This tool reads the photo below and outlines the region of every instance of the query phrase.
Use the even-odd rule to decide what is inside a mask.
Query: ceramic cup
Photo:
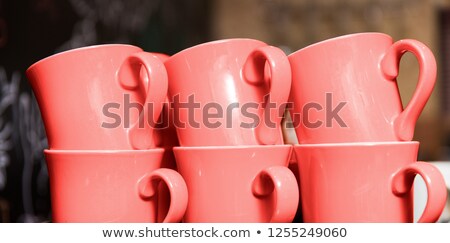
[[[380,33],[359,33],[339,37],[323,41],[309,46],[289,55],[289,59],[292,70],[292,86],[290,100],[294,105],[290,110],[298,139],[300,144],[308,144],[352,142],[409,141],[413,138],[415,124],[419,116],[432,92],[436,79],[436,62],[431,50],[418,40],[406,39],[394,42],[390,36]],[[415,55],[419,63],[419,78],[416,89],[409,103],[403,108],[396,81],[399,71],[399,62],[405,52],[410,52]]]
[[[185,180],[189,193],[189,203],[183,221],[201,223],[222,222],[292,222],[298,206],[299,194],[296,179],[292,172],[287,168],[291,151],[291,145],[275,145],[271,146],[220,146],[198,147],[174,147],[178,170]]]
[[[445,205],[447,194],[444,180],[441,173],[432,164],[417,161],[419,142],[386,142],[368,143],[346,143],[299,145],[293,146],[295,151],[299,166],[303,218],[305,222],[319,222],[323,223],[338,222],[345,222],[349,223],[358,222],[413,222],[413,198],[412,187],[415,175],[420,175],[426,182],[428,196],[425,209],[418,222],[435,222],[439,217]]]
[[[109,150],[148,149],[156,146],[153,123],[159,118],[167,92],[167,74],[161,61],[152,54],[143,52],[140,48],[128,45],[118,45],[114,44],[85,47],[56,54],[40,61],[29,67],[26,73],[39,105],[46,131],[50,149]],[[140,67],[147,72],[148,82],[144,82],[140,77]]]
[[[186,185],[183,179],[176,171],[161,167],[164,150],[159,149],[146,150],[110,151],[104,150],[100,151],[90,150],[45,150],[49,174],[52,206],[52,222],[164,222],[180,222],[183,216],[187,205],[188,198]],[[170,195],[170,201],[164,200],[158,200],[159,193],[158,188],[161,183],[165,184]],[[169,205],[157,205],[163,201]]]
[[[260,41],[249,39],[228,39],[201,44],[182,51],[170,57],[165,63],[169,78],[169,98],[173,105],[178,137],[181,146],[218,146],[265,145],[282,144],[281,120],[289,94],[291,83],[291,75],[290,66],[286,56],[280,49],[268,45]]]

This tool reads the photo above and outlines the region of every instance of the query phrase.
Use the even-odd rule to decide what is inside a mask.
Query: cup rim
[[[97,45],[92,45],[75,48],[63,51],[56,53],[53,54],[37,61],[27,68],[26,73],[27,73],[36,66],[55,58],[60,56],[61,55],[70,54],[68,53],[83,51],[91,49],[101,48],[122,47],[127,47],[134,48],[138,49],[142,51],[142,48],[133,45],[127,44],[99,44]]]
[[[306,148],[317,147],[321,148],[328,147],[373,147],[377,146],[394,145],[400,146],[405,145],[403,146],[410,145],[418,145],[421,143],[417,141],[382,141],[380,142],[355,142],[335,143],[331,143],[309,144],[296,144],[295,143],[294,148]]]
[[[185,146],[177,146],[173,147],[173,151],[196,151],[203,150],[201,151],[208,150],[235,150],[256,149],[267,149],[265,148],[273,149],[290,148],[293,146],[290,144],[280,144],[278,145],[249,145],[229,146],[191,146],[193,147]]]
[[[228,42],[237,42],[248,41],[268,45],[268,44],[262,41],[256,39],[248,38],[225,38],[227,39],[222,39],[214,40],[198,44],[184,49],[170,56],[165,62],[169,62],[177,57],[185,54],[186,53],[190,52],[195,49],[202,47],[214,45],[223,43]]]
[[[326,43],[335,41],[345,39],[351,38],[357,36],[381,36],[386,37],[392,40],[392,37],[389,35],[384,33],[378,32],[356,32],[358,33],[353,33],[334,37],[317,42],[302,48],[288,55],[288,57],[293,56],[311,48],[313,48],[319,45],[326,44]]]
[[[161,153],[165,152],[165,148],[151,148],[153,149],[143,150],[135,150],[131,149],[127,150],[69,150],[65,149],[61,150],[57,149],[44,149],[44,154],[54,155],[59,154],[122,154],[133,153],[137,154],[156,153]]]

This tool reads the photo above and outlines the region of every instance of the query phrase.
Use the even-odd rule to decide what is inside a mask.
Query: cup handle
[[[422,162],[416,162],[406,166],[399,171],[395,173],[392,179],[392,190],[394,194],[401,197],[410,192],[412,188],[415,176],[417,174],[421,176],[425,182],[427,189],[427,203],[422,215],[418,221],[418,223],[432,223],[438,220],[445,206],[447,197],[447,188],[443,176],[436,167],[428,163]]]
[[[288,168],[281,166],[274,166],[263,170],[258,175],[253,182],[252,189],[253,194],[258,197],[265,197],[274,193],[275,197],[275,206],[270,221],[272,223],[292,222],[295,216],[298,207],[299,197],[299,192],[296,179],[292,172]]]
[[[154,171],[143,176],[139,181],[137,185],[138,193],[141,198],[146,199],[156,196],[158,191],[159,185],[160,182],[164,182],[169,190],[170,196],[170,202],[169,209],[166,215],[162,221],[164,223],[175,223],[180,222],[184,215],[187,207],[188,200],[188,196],[187,187],[181,175],[175,171],[170,169],[165,168],[161,168]],[[156,207],[159,208],[160,204]]]
[[[415,124],[422,111],[432,92],[436,81],[436,76],[437,70],[436,61],[432,52],[426,45],[416,40],[409,39],[405,39],[396,42],[390,47],[382,59],[380,66],[382,72],[387,79],[395,81],[399,73],[399,63],[404,53],[409,52],[413,53],[416,57],[419,63],[419,78],[416,89],[409,103],[403,111],[394,121],[394,127],[396,135],[400,140],[409,141],[413,139]]]
[[[271,46],[265,46],[256,49],[249,55],[243,67],[243,76],[245,81],[256,86],[261,86],[268,78],[269,95],[265,96],[263,106],[264,110],[261,123],[259,125],[256,129],[256,136],[260,143],[268,145],[275,144],[279,138],[279,131],[282,118],[290,90],[291,84],[291,69],[288,59],[283,51],[278,48]],[[265,77],[266,71],[265,73],[266,62],[270,72],[270,78]],[[274,103],[276,107],[267,106],[268,103]],[[274,124],[274,128],[269,126],[270,122]]]
[[[145,100],[143,104],[143,108],[140,112],[137,121],[128,129],[128,138],[131,145],[134,149],[147,149],[155,147],[155,138],[154,127],[151,127],[148,120],[148,116],[152,117],[152,121],[156,122],[161,114],[162,109],[166,98],[168,87],[168,77],[163,63],[156,57],[150,53],[142,52],[131,54],[127,59],[126,59],[120,68],[118,73],[119,81],[123,88],[130,90],[134,90],[138,91],[139,83],[135,80],[139,80],[144,86],[147,85],[146,96]],[[148,78],[148,82],[142,79],[141,68],[145,70]],[[149,111],[149,104],[153,105]]]

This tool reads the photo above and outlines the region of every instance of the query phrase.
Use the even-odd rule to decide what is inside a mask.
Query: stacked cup
[[[174,149],[178,171],[186,181],[189,194],[189,201],[183,222],[291,222],[296,212],[299,198],[298,186],[294,174],[287,168],[292,148],[288,145],[284,145],[280,125],[284,107],[289,95],[291,82],[291,72],[288,59],[281,50],[256,40],[246,39],[229,39],[201,44],[182,51],[169,58],[164,62],[169,78],[169,98],[174,112],[173,116],[180,145]]]
[[[127,45],[103,45],[81,48],[57,54],[37,62],[26,71],[40,108],[50,147],[45,152],[49,172],[54,222],[211,222],[291,222],[296,213],[299,200],[299,188],[296,178],[288,166],[292,157],[297,159],[304,222],[413,222],[412,185],[416,173],[423,177],[428,189],[427,204],[419,222],[435,222],[444,207],[447,195],[443,177],[433,165],[417,161],[419,143],[412,141],[415,124],[433,90],[436,78],[436,64],[433,54],[424,44],[414,40],[403,40],[393,43],[392,38],[381,33],[362,33],[339,37],[312,45],[287,56],[279,49],[253,39],[230,39],[211,42],[188,48],[170,57],[162,54],[144,52],[138,47]],[[420,67],[419,79],[416,90],[408,105],[403,109],[396,82],[401,56],[409,51],[417,57]],[[288,99],[294,104],[291,113],[299,143],[291,158],[292,146],[283,144],[281,122]],[[158,124],[161,114],[169,123]]]
[[[423,44],[415,40],[407,39],[393,43],[391,36],[379,33],[360,33],[335,38],[311,45],[290,55],[289,59],[292,69],[292,86],[290,98],[293,103],[291,113],[299,142],[294,148],[298,164],[302,199],[302,211],[305,222],[413,222],[413,198],[411,189],[415,175],[419,174],[425,180],[428,190],[428,202],[419,222],[433,222],[437,220],[444,206],[447,194],[442,176],[434,166],[424,162],[417,162],[419,142],[412,142],[415,123],[430,96],[436,80],[436,63],[432,52]],[[403,109],[396,82],[401,56],[408,51],[416,56],[420,67],[417,88],[408,105]]]
[[[71,50],[51,56],[36,63],[27,70],[27,75],[37,99],[42,115],[48,139],[49,147],[45,152],[49,172],[52,204],[53,222],[179,222],[184,214],[187,204],[187,191],[185,182],[176,171],[163,167],[164,148],[158,148],[161,139],[149,121],[158,120],[166,98],[168,84],[166,71],[162,62],[154,55],[144,52],[138,47],[127,45],[100,45]],[[168,190],[163,192],[158,190],[161,184],[165,184]]]

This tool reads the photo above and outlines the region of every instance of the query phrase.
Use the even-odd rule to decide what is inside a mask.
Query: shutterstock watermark
[[[172,124],[178,128],[192,128],[196,129],[205,128],[213,129],[224,128],[233,128],[233,126],[238,126],[242,128],[253,128],[258,127],[261,123],[270,128],[276,128],[279,120],[283,118],[286,110],[290,111],[292,121],[285,125],[289,128],[295,128],[302,125],[308,128],[331,127],[336,126],[347,127],[345,121],[339,114],[348,103],[343,101],[337,102],[333,102],[333,97],[332,93],[325,93],[325,104],[314,102],[306,103],[300,110],[291,102],[279,104],[270,101],[268,96],[264,97],[265,102],[261,103],[253,102],[247,102],[243,103],[235,102],[230,103],[225,106],[216,102],[212,102],[202,103],[197,101],[194,94],[190,95],[186,101],[180,101],[180,95],[175,95],[172,102],[164,104],[166,112],[162,112],[160,118],[156,121],[149,115],[140,117],[138,126],[143,128],[145,122],[151,127],[158,129],[163,129],[168,127]],[[130,128],[132,124],[131,117],[132,112],[138,112],[142,111],[145,105],[150,114],[154,111],[154,103],[143,104],[136,102],[132,102],[129,94],[124,94],[123,103],[117,103],[113,102],[105,104],[102,108],[102,113],[108,121],[102,123],[101,127],[113,129],[121,127],[126,128]],[[317,113],[322,113],[323,119],[318,119]]]
[[[332,122],[335,121],[339,127],[348,127],[343,119],[339,116],[339,112],[347,105],[347,102],[340,102],[336,105],[333,104],[333,100],[332,93],[325,93],[325,104],[313,102],[306,103],[302,108],[302,113],[291,113],[292,123],[288,123],[287,126],[289,128],[297,128],[302,122],[304,126],[308,128],[318,128],[323,126],[328,127],[333,127],[334,123]],[[322,111],[325,110],[325,116],[324,114],[325,121],[320,119],[312,120],[310,114],[315,111],[316,112],[320,112]],[[288,107],[288,110],[292,108],[294,111],[293,107]],[[289,103],[289,105],[294,105],[293,103]]]

